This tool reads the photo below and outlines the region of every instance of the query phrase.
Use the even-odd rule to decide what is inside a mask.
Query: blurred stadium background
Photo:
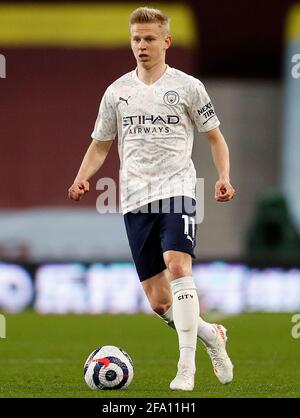
[[[78,205],[67,199],[67,190],[73,180],[89,142],[102,94],[111,82],[136,66],[129,47],[128,15],[136,7],[145,3],[111,2],[0,2],[0,53],[3,57],[0,84],[0,132],[1,142],[0,165],[1,190],[0,229],[0,312],[24,312],[29,309],[42,313],[121,313],[151,312],[140,288],[132,263],[122,218],[118,213],[100,215],[95,209],[100,191],[95,188],[98,178],[110,177],[118,181],[118,158],[115,143],[102,170],[91,182],[91,193]],[[197,256],[194,271],[203,312],[217,311],[226,315],[252,311],[283,312],[300,312],[300,212],[299,165],[300,145],[300,2],[291,0],[271,1],[253,1],[199,2],[190,0],[184,2],[146,3],[163,10],[170,16],[174,44],[168,54],[168,64],[202,79],[212,99],[231,153],[231,179],[238,196],[229,204],[220,205],[213,199],[216,174],[207,142],[196,133],[193,156],[198,176],[205,179],[205,208],[204,221],[198,228]]]
[[[128,15],[139,3],[115,2],[68,2],[4,3],[0,2],[0,53],[6,58],[6,78],[0,79],[0,126],[1,140],[0,173],[2,181],[0,220],[0,305],[3,310],[23,310],[34,300],[37,309],[43,311],[104,311],[115,308],[102,305],[100,300],[87,301],[89,296],[93,298],[113,281],[125,287],[125,276],[129,294],[132,290],[141,297],[131,259],[121,214],[98,214],[95,201],[101,192],[96,190],[96,181],[102,177],[110,177],[118,181],[118,157],[115,145],[102,170],[92,181],[92,192],[79,205],[68,201],[66,192],[75,175],[88,144],[102,94],[109,83],[135,66],[128,44]],[[212,197],[216,175],[207,142],[196,134],[193,156],[198,176],[205,179],[205,208],[204,221],[198,229],[197,262],[195,274],[208,308],[235,311],[249,309],[300,310],[300,215],[299,169],[300,80],[291,76],[297,62],[291,59],[299,52],[300,32],[300,3],[291,1],[253,3],[245,9],[245,2],[223,2],[216,11],[213,3],[190,2],[155,3],[171,16],[174,44],[167,59],[170,64],[201,79],[212,97],[231,151],[232,181],[238,192],[237,198],[228,205],[217,204]],[[139,299],[124,311],[142,308]],[[282,297],[282,288],[290,290],[290,296]],[[216,286],[223,296],[217,303]],[[99,290],[90,292],[90,288],[99,285]]]

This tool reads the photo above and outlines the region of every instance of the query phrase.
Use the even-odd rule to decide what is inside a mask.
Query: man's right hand
[[[80,180],[82,181],[75,181],[69,189],[68,191],[68,195],[71,200],[78,201],[82,199],[83,195],[87,193],[89,190],[89,182],[85,180]]]

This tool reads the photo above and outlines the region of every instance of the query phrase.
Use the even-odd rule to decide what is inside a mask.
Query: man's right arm
[[[104,162],[107,156],[113,141],[103,141],[93,140],[90,145],[84,157],[77,175],[71,187],[69,188],[68,193],[69,198],[73,200],[78,201],[83,197],[83,195],[89,191],[89,184],[88,180],[100,169]]]

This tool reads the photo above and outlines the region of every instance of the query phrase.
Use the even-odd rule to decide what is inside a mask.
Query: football
[[[128,387],[132,380],[134,375],[133,363],[131,357],[125,351],[118,347],[110,345],[106,345],[93,351],[88,357],[84,365],[84,375],[85,381],[90,388],[94,390],[113,390],[124,389]]]

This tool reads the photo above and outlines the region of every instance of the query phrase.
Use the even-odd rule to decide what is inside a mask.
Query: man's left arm
[[[229,150],[226,142],[219,128],[216,128],[204,133],[205,136],[208,140],[210,142],[212,155],[215,166],[218,172],[219,178],[215,186],[215,199],[220,202],[226,202],[230,200],[234,197],[235,193],[234,189],[230,183],[230,165]]]

